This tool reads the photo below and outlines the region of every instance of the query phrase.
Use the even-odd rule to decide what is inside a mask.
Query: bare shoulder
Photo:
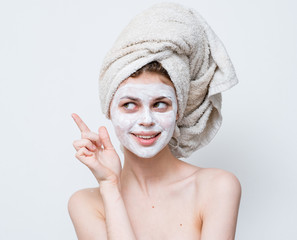
[[[107,239],[106,233],[104,209],[102,200],[99,188],[88,188],[82,189],[77,191],[73,193],[68,202],[68,210],[76,232],[78,239],[98,239],[98,236],[100,236],[100,239]]]
[[[200,170],[201,171],[197,172],[197,178],[207,184],[216,184],[214,185],[221,184],[225,184],[230,185],[228,184],[240,186],[240,183],[237,177],[232,173],[228,171],[220,169],[214,168],[200,168]]]
[[[68,210],[71,217],[72,218],[76,216],[74,215],[80,215],[80,214],[88,212],[101,218],[104,218],[104,209],[102,199],[100,192],[99,187],[95,188],[87,188],[79,190],[73,193],[69,199],[68,204]]]
[[[220,169],[214,168],[203,168],[184,162],[182,164],[183,170],[184,168],[186,173],[192,173],[187,175],[194,176],[195,181],[197,185],[200,189],[201,187],[222,188],[231,188],[235,190],[240,191],[241,190],[241,186],[239,181],[237,177],[232,173],[228,171]]]
[[[241,195],[241,185],[237,177],[232,173],[224,170],[212,168],[201,168],[196,174],[197,198],[198,209],[197,214],[202,222],[201,239],[234,239],[237,219]]]
[[[209,168],[201,168],[196,174],[196,181],[199,191],[199,196],[201,196],[200,202],[202,209],[206,210],[213,207],[218,205],[223,206],[232,205],[232,208],[236,209],[238,208],[241,196],[241,185],[237,177],[232,173],[221,169]]]
[[[220,193],[224,192],[227,194],[231,193],[239,195],[241,194],[241,185],[237,177],[232,173],[228,171],[220,169],[212,168],[201,168],[196,174],[196,179],[198,183],[202,188],[206,188],[210,194],[218,193],[218,190]]]

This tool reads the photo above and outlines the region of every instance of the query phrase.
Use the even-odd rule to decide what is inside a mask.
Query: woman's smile
[[[138,141],[140,145],[146,146],[150,146],[154,144],[158,139],[161,134],[160,132],[158,133],[147,133],[144,132],[140,133],[131,133],[136,140],[137,141]]]

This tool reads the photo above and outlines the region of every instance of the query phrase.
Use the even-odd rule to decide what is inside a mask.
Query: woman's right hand
[[[81,139],[73,141],[73,147],[77,150],[76,157],[78,159],[90,169],[97,180],[99,184],[106,183],[119,184],[120,176],[122,168],[121,163],[119,157],[114,148],[110,140],[109,135],[105,127],[99,127],[98,134],[90,131],[90,130],[77,114],[73,113],[72,117],[79,128],[81,132]]]

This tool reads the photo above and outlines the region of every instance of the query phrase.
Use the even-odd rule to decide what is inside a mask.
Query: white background
[[[98,77],[102,59],[120,32],[133,16],[158,1],[138,1],[134,0],[118,1],[80,0],[0,1],[0,115],[1,152],[0,165],[0,240],[27,239],[34,240],[77,239],[67,211],[67,202],[72,193],[81,188],[96,187],[97,183],[89,170],[74,157],[75,151],[71,142],[81,136],[70,115],[77,112],[94,132],[101,125],[106,125],[110,130],[114,144],[118,145],[110,124],[101,114],[98,93]],[[233,172],[240,180],[243,191],[238,222],[236,240],[297,239],[296,217],[297,213],[297,156],[296,152],[297,118],[296,75],[297,59],[297,31],[296,2],[292,0],[249,1],[229,0],[183,0],[183,4],[196,9],[207,21],[224,43],[237,71],[240,84],[223,94],[223,125],[216,137],[209,145],[192,155],[188,161],[198,166],[220,168]]]

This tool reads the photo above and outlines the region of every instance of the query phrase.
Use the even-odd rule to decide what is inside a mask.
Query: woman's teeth
[[[159,134],[154,134],[156,135],[147,136],[139,135],[135,135],[136,137],[144,139],[150,139],[155,137]]]

